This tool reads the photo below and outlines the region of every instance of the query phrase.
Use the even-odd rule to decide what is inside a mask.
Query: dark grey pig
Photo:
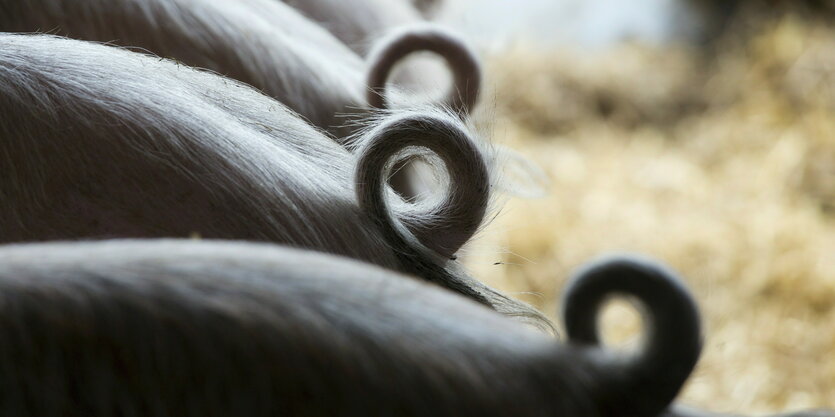
[[[370,74],[387,74],[399,58],[392,58],[405,39],[386,38],[387,45],[377,45],[383,53],[374,56],[383,62],[371,61],[367,63],[329,33],[288,6],[273,0],[0,0],[0,32],[26,32],[45,31],[78,39],[115,43],[122,46],[137,47],[162,57],[172,58],[187,65],[208,69],[249,84],[280,101],[315,125],[328,131],[341,141],[353,130],[350,121],[371,109],[366,97],[384,94],[385,84],[366,86]],[[449,106],[456,108],[469,97],[477,94],[477,79],[458,86],[447,100]],[[467,68],[452,67],[456,71],[473,71]],[[456,73],[456,77],[467,79],[466,75]],[[407,45],[409,33],[404,33]]]
[[[636,297],[646,308],[651,325],[644,348],[632,356],[618,355],[594,345],[562,344],[460,296],[381,268],[335,256],[263,244],[160,240],[15,245],[0,249],[0,413],[11,416],[348,416],[463,416],[656,417],[673,399],[695,363],[700,347],[700,327],[695,305],[680,281],[651,265],[625,260],[595,266],[591,273],[577,277],[568,291],[591,317],[597,314],[595,300],[618,294]]]

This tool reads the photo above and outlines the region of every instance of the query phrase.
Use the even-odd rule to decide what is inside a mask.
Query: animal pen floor
[[[500,213],[466,249],[464,258],[474,275],[533,304],[553,316],[557,310],[559,292],[570,270],[600,253],[613,250],[642,252],[665,261],[685,277],[700,303],[705,322],[706,343],[700,364],[684,393],[684,402],[713,410],[754,414],[812,407],[835,407],[835,29],[789,16],[765,25],[748,37],[727,37],[710,53],[681,46],[653,48],[629,45],[593,54],[545,53],[520,46],[489,61],[486,79],[490,82],[475,123],[495,142],[513,148],[542,167],[549,179],[544,197],[524,199],[509,195],[500,198]],[[620,304],[607,310],[605,328],[613,340],[623,340],[640,326],[635,314]],[[508,176],[505,186],[520,193],[533,192],[536,187]]]

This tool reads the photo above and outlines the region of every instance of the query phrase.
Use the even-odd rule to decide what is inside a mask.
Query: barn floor
[[[541,198],[500,197],[498,215],[465,251],[466,262],[476,276],[554,315],[563,282],[571,270],[598,254],[611,250],[640,252],[662,259],[684,276],[699,300],[705,320],[706,343],[702,360],[683,394],[683,402],[720,411],[758,414],[812,407],[835,407],[835,30],[790,16],[762,26],[753,36],[724,38],[713,53],[680,47],[651,48],[629,45],[591,55],[567,52],[545,53],[521,46],[490,60],[486,78],[490,82],[476,124],[496,143],[512,147],[544,169],[550,182],[542,186],[510,172],[504,180],[505,188],[522,195],[545,191]],[[607,335],[616,342],[634,334],[640,322],[625,305],[614,305],[605,316]]]

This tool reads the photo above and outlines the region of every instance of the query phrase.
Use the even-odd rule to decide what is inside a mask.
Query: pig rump
[[[385,172],[356,172],[358,158],[297,117],[281,104],[240,83],[171,62],[92,43],[40,35],[0,34],[0,202],[0,242],[113,237],[181,237],[197,234],[204,237],[275,242],[347,256],[413,274],[460,292],[509,314],[526,318],[546,328],[550,323],[534,309],[485,286],[465,273],[448,255],[483,220],[487,189],[485,167],[459,119],[441,112],[409,112],[382,119],[381,128],[359,139],[362,164],[372,166],[393,157],[379,151],[382,141],[409,132],[413,144],[421,145],[423,135],[448,165],[467,160],[470,170],[455,177],[462,186],[449,192],[445,203],[423,212],[412,207],[397,214],[380,207],[360,207],[356,197],[357,181],[380,184],[374,177]],[[444,226],[432,232],[424,227],[433,222]],[[374,206],[386,203],[369,200],[378,194],[362,200]],[[451,134],[447,144],[438,136]],[[364,195],[374,191],[363,184]],[[445,258],[432,250],[444,250]]]
[[[672,399],[673,389],[655,390],[660,382],[677,388],[684,382],[654,367],[642,368],[646,353],[661,353],[665,364],[684,370],[694,359],[689,345],[700,333],[692,299],[660,312],[639,287],[664,296],[678,292],[680,284],[660,271],[594,278],[596,288],[612,287],[645,303],[650,315],[669,314],[648,338],[647,346],[637,359],[618,356],[594,346],[563,345],[457,295],[377,267],[329,255],[267,245],[226,242],[154,240],[14,245],[0,248],[0,387],[0,413],[22,417],[51,415],[258,416],[473,416],[648,417],[657,415]],[[634,285],[619,286],[618,279],[630,280]]]

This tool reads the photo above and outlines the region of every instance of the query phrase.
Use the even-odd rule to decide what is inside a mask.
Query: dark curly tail
[[[356,151],[359,160],[355,173],[357,198],[361,207],[376,223],[408,272],[464,295],[509,316],[514,316],[545,330],[554,331],[553,324],[533,307],[512,299],[468,276],[461,268],[450,261],[458,250],[475,234],[485,218],[490,197],[490,175],[481,151],[468,134],[459,118],[442,112],[428,112],[404,111],[384,119],[362,137]],[[443,197],[435,203],[405,204],[388,189],[386,179],[400,152],[409,147],[424,147],[439,157],[449,173],[449,186]]]
[[[376,219],[391,242],[397,242],[396,247],[414,248],[417,243],[446,258],[451,258],[456,251],[471,238],[484,220],[489,201],[490,177],[486,163],[479,148],[462,127],[460,121],[441,113],[404,112],[387,118],[365,135],[358,150],[359,162],[356,171],[357,195],[360,206]],[[437,155],[445,165],[450,177],[449,186],[443,199],[434,205],[413,205],[414,209],[398,213],[391,209],[387,198],[386,175],[395,156],[408,147],[423,147]]]
[[[666,409],[678,393],[693,369],[700,355],[702,341],[698,308],[683,282],[671,271],[651,261],[634,257],[609,257],[592,263],[581,270],[572,278],[564,295],[562,313],[569,342],[584,345],[599,345],[597,318],[604,303],[610,296],[623,295],[636,298],[642,306],[646,330],[644,348],[633,357],[613,360],[611,374],[614,379],[605,390],[616,398],[607,399],[606,404],[618,404],[620,415],[656,415]]]
[[[370,89],[367,95],[367,101],[370,106],[381,109],[387,109],[386,84],[395,65],[402,59],[415,52],[422,51],[434,52],[443,58],[452,72],[454,81],[453,88],[447,95],[443,106],[450,108],[462,115],[469,114],[474,107],[478,98],[481,82],[481,69],[475,54],[460,38],[439,26],[431,24],[422,24],[403,28],[379,40],[368,56],[368,60],[371,64],[366,83]]]

